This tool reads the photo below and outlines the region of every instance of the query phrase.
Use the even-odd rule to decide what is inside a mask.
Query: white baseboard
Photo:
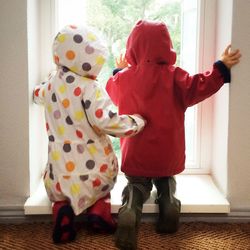
[[[246,212],[241,211],[237,212],[233,212],[226,214],[214,214],[204,213],[200,214],[194,213],[180,213],[180,222],[183,223],[196,222],[219,223],[250,223],[250,212],[244,211]],[[0,208],[0,224],[9,224],[32,223],[48,223],[52,221],[52,217],[50,214],[40,215],[25,215],[23,209],[9,209],[5,208],[4,210]],[[142,217],[142,222],[147,222],[154,223],[157,219],[158,213],[144,213]],[[113,215],[116,217],[118,214]]]

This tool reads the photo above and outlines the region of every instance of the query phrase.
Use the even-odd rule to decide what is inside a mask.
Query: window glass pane
[[[57,30],[68,24],[78,24],[83,23],[97,28],[103,36],[109,50],[109,57],[102,71],[98,78],[101,83],[105,84],[115,68],[115,58],[125,51],[126,41],[129,34],[136,21],[140,19],[144,19],[162,21],[167,24],[172,40],[174,48],[177,53],[177,64],[191,73],[195,73],[196,61],[196,47],[197,0],[115,0],[57,0],[58,10],[57,14],[58,24]],[[196,125],[197,121],[196,108],[189,108],[186,114],[186,149],[187,159],[186,163],[187,167],[195,165],[196,155],[196,139],[197,141]],[[119,139],[112,139],[117,155],[120,156]]]
[[[181,35],[182,39],[181,40],[180,63],[180,66],[191,74],[195,74],[196,70],[197,46],[197,0],[183,0],[182,2]],[[185,123],[186,145],[186,167],[193,168],[198,167],[196,155],[197,155],[197,131],[197,107],[192,107],[187,109],[185,116]]]
[[[188,108],[185,114],[185,131],[186,149],[186,167],[192,168],[197,167],[196,149],[197,141],[197,106],[190,108]]]

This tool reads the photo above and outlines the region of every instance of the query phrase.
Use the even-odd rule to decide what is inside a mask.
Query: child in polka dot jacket
[[[185,135],[184,122],[185,112],[187,108],[200,102],[217,92],[225,82],[230,82],[230,68],[239,62],[240,54],[238,50],[232,51],[229,46],[223,54],[221,60],[214,63],[212,71],[192,76],[179,67],[174,66],[176,59],[176,54],[172,47],[171,39],[165,24],[160,22],[153,22],[141,20],[135,26],[129,36],[127,42],[125,60],[121,57],[121,62],[118,61],[120,69],[114,71],[114,76],[109,79],[106,88],[113,101],[119,107],[119,114],[125,114],[140,113],[147,121],[147,126],[138,136],[131,138],[125,138],[121,140],[122,158],[121,169],[126,175],[128,183],[123,192],[123,205],[119,211],[118,220],[118,226],[115,236],[116,245],[122,249],[136,249],[136,233],[140,220],[143,204],[149,197],[153,183],[157,188],[157,202],[159,206],[159,215],[156,225],[157,233],[172,233],[178,230],[179,215],[181,202],[174,197],[176,186],[174,175],[181,173],[184,169],[185,163]]]
[[[111,215],[110,200],[110,192],[115,183],[118,170],[117,158],[113,151],[112,145],[108,135],[123,137],[133,136],[142,130],[145,124],[143,119],[138,115],[119,115],[115,112],[112,102],[106,92],[97,82],[96,78],[102,67],[107,56],[107,51],[100,39],[89,27],[67,26],[59,32],[54,41],[53,48],[53,54],[57,69],[54,74],[50,75],[48,80],[35,88],[34,93],[34,102],[45,106],[46,127],[48,136],[48,160],[44,175],[44,182],[47,193],[53,204],[52,212],[54,221],[53,240],[56,243],[70,241],[74,239],[76,235],[73,222],[75,216],[87,211],[89,220],[94,228],[102,230],[112,230],[116,227]]]

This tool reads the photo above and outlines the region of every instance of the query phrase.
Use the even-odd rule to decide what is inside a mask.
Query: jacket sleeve
[[[110,78],[107,83],[106,86],[106,90],[110,97],[113,103],[117,106],[118,106],[119,100],[119,74],[115,74],[114,76],[110,77]]]
[[[35,87],[33,91],[33,102],[37,104],[44,105],[44,100],[46,92],[46,88],[48,90],[50,87],[50,81],[52,77],[56,74],[56,71],[54,70],[52,70],[48,75],[43,82]]]
[[[143,129],[145,124],[143,119],[136,116],[130,115],[120,115],[115,111],[116,109],[106,91],[95,83],[86,88],[84,94],[83,106],[85,110],[87,117],[88,121],[97,134],[108,134],[115,137],[129,137],[135,135]]]
[[[45,90],[45,88],[47,84],[44,82],[41,84],[36,86],[33,91],[33,99],[34,103],[42,105],[44,104]]]
[[[174,86],[176,93],[178,97],[182,103],[185,109],[202,101],[214,94],[222,87],[224,83],[229,82],[231,79],[230,74],[230,70],[225,66],[223,62],[219,61],[213,64],[213,68],[210,72],[202,73],[191,76],[185,71],[180,68],[176,68],[174,76]]]

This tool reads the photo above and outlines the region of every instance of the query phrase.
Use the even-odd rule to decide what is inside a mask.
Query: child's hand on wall
[[[120,54],[120,56],[118,60],[116,57],[116,67],[119,68],[123,69],[124,68],[128,67],[128,63],[124,55],[123,57],[123,54]]]
[[[241,55],[239,49],[233,50],[231,49],[231,45],[228,45],[224,52],[223,53],[221,57],[221,61],[225,64],[228,69],[231,69],[231,67],[238,63],[239,63]]]

